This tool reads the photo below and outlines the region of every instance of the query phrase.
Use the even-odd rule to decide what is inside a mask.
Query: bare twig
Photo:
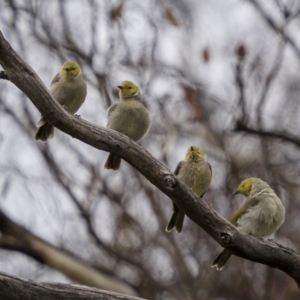
[[[284,28],[282,28],[276,24],[274,20],[270,17],[257,0],[247,0],[254,5],[257,10],[258,11],[269,26],[274,31],[282,36],[287,43],[291,46],[298,58],[300,58],[300,49],[296,44],[294,40],[284,31]]]
[[[237,121],[234,131],[243,131],[248,133],[254,135],[262,136],[271,138],[283,140],[293,144],[298,147],[300,147],[300,139],[297,137],[295,137],[291,136],[284,132],[279,132],[267,131],[259,129],[256,129],[246,126],[243,121]]]

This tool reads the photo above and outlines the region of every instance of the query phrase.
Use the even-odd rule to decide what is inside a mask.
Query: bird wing
[[[118,103],[115,103],[111,105],[108,109],[108,116],[115,110],[118,105]]]
[[[253,197],[246,199],[246,200],[237,210],[233,212],[229,220],[232,224],[233,223],[237,222],[240,217],[244,214],[248,212],[247,211],[255,206],[259,203],[261,199],[258,197]]]
[[[174,172],[175,175],[179,175],[178,174],[182,166],[183,162],[184,161],[180,161],[176,167],[175,171]]]
[[[61,78],[60,73],[57,73],[54,77],[51,82],[51,86],[52,85],[56,83],[59,82],[60,78]]]
[[[109,118],[111,114],[116,108],[118,105],[118,103],[115,103],[113,104],[109,107],[107,113],[108,111],[108,119],[107,126],[109,126],[109,122],[110,118]]]
[[[212,176],[212,169],[211,165],[207,162],[206,162],[208,165]],[[200,198],[201,198],[205,195],[206,191],[201,195],[200,194]]]
[[[212,169],[211,165],[207,162],[208,165],[210,169],[212,175]]]

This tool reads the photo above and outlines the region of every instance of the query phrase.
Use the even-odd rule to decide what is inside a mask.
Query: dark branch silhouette
[[[290,136],[288,133],[284,132],[276,132],[263,130],[259,129],[255,129],[248,126],[242,121],[238,120],[240,121],[237,121],[235,126],[234,131],[239,132],[245,132],[254,135],[271,138],[275,139],[279,139],[293,144],[298,147],[300,147],[300,139],[297,137]]]

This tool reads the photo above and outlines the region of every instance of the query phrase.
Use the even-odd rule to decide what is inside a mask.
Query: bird
[[[50,86],[49,91],[52,97],[66,109],[66,110],[74,115],[81,106],[85,100],[87,93],[87,85],[84,79],[83,79],[80,66],[74,61],[67,61],[62,64],[60,71],[53,79]],[[40,119],[36,124],[37,128],[33,138],[37,141],[40,140],[45,142],[49,139],[53,138],[54,132],[54,126],[46,121],[45,117],[42,115]]]
[[[252,177],[244,180],[240,183],[234,195],[241,194],[247,197],[241,206],[231,215],[230,220],[232,222],[237,222],[237,228],[240,232],[262,238],[267,237],[274,233],[284,222],[285,218],[285,209],[281,200],[266,182],[258,178]],[[227,249],[223,249],[214,260],[211,265],[211,267],[216,267],[216,269],[221,271],[231,256],[231,251]]]
[[[174,174],[195,192],[198,196],[203,197],[209,187],[211,183],[212,177],[212,172],[211,165],[205,161],[203,152],[199,148],[195,146],[190,146],[188,149],[184,160],[179,162],[174,172]],[[181,233],[183,227],[184,217],[184,213],[178,208],[173,201],[173,213],[171,218],[166,228],[166,231],[169,232],[175,228],[178,233]]]
[[[125,135],[136,142],[141,140],[145,135],[149,129],[151,122],[151,118],[149,112],[143,103],[141,98],[141,94],[139,88],[133,82],[129,81],[124,81],[118,86],[119,90],[119,97],[120,101],[112,105],[108,110],[108,119],[107,128],[112,129],[121,133]],[[119,170],[121,162],[121,158],[116,154],[110,153],[105,163],[104,169]]]

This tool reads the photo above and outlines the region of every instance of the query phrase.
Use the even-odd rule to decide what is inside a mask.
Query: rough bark
[[[62,131],[100,150],[116,153],[140,172],[153,184],[174,201],[177,206],[191,219],[203,229],[223,247],[230,249],[235,255],[279,269],[283,271],[296,280],[300,285],[300,255],[294,251],[270,241],[265,241],[239,233],[235,227],[219,215],[206,203],[184,184],[180,182],[175,175],[136,143],[119,133],[90,123],[67,113],[52,99],[43,83],[35,73],[15,52],[1,34],[0,39],[0,62],[7,74],[9,80],[25,93],[32,102],[50,123]]]
[[[58,299],[63,300],[95,300],[93,299],[102,300],[142,300],[142,298],[138,298],[101,290],[84,286],[76,285],[53,283],[39,282],[23,279],[6,274],[0,272],[0,299],[7,300],[54,300]]]

